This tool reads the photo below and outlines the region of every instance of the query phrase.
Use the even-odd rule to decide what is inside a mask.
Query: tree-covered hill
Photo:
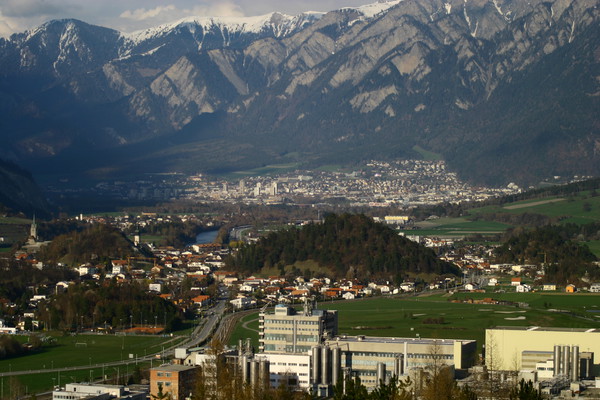
[[[123,258],[133,254],[132,246],[123,233],[116,229],[105,225],[99,224],[90,227],[80,232],[73,232],[57,236],[53,240],[49,245],[43,248],[39,256],[41,260],[51,263],[63,262],[69,264],[74,264],[90,262],[99,262],[108,261],[112,258]]]
[[[96,326],[109,325],[122,328],[126,326],[159,322],[159,326],[165,324],[168,331],[175,329],[181,322],[181,315],[174,304],[147,292],[141,285],[134,283],[119,284],[112,280],[108,285],[99,285],[94,282],[83,283],[70,286],[66,292],[60,293],[52,298],[46,306],[39,309],[38,318],[46,324],[53,328],[66,330]]]
[[[300,261],[311,260],[329,269],[334,276],[359,277],[379,277],[396,280],[410,274],[456,274],[459,270],[453,265],[439,260],[433,251],[398,235],[394,230],[363,215],[344,214],[340,215],[331,214],[321,223],[313,223],[300,228],[292,228],[272,233],[255,244],[247,245],[241,248],[238,253],[228,260],[229,267],[245,273],[257,273],[263,268],[277,267],[283,272],[284,267]]]
[[[583,277],[593,280],[600,279],[600,268],[592,263],[598,259],[585,244],[577,243],[581,240],[597,238],[600,233],[600,224],[594,223],[580,226],[574,224],[560,225],[551,225],[527,231],[523,230],[516,232],[500,247],[496,251],[497,261],[502,262],[527,264],[525,263],[540,264],[545,263],[545,280],[561,284],[577,282]]]

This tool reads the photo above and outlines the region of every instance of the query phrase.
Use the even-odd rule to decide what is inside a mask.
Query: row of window
[[[268,318],[270,319],[265,319],[264,323],[273,324],[294,324],[294,322],[298,325],[318,325],[320,321],[302,320],[294,320],[292,319],[288,320],[272,319]]]

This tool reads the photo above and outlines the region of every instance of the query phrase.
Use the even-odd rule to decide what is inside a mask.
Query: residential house
[[[192,297],[192,302],[199,307],[204,307],[209,305],[211,301],[211,300],[210,296],[206,295],[200,295],[193,298]]]
[[[557,285],[553,283],[545,283],[547,284],[543,284],[542,290],[545,291],[556,291],[557,289]]]
[[[522,282],[521,277],[513,277],[515,278],[511,278],[511,286],[517,286],[521,285]]]
[[[531,286],[526,284],[522,284],[515,287],[516,291],[516,292],[520,293],[524,293],[532,291],[531,290]]]
[[[600,293],[600,283],[594,283],[590,286],[589,291],[595,293]]]
[[[577,290],[576,286],[572,284],[568,284],[570,285],[567,285],[565,290],[567,294],[568,293],[575,293]]]
[[[162,388],[162,395],[170,395],[169,397],[174,400],[183,400],[189,397],[193,390],[195,381],[197,377],[197,366],[174,365],[164,365],[150,370],[150,398],[154,399],[159,398],[159,393]]]

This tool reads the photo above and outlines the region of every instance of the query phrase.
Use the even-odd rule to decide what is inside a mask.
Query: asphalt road
[[[0,373],[0,377],[5,377],[45,373],[54,373],[93,369],[118,367],[119,366],[136,364],[144,362],[155,361],[160,360],[157,356],[163,357],[163,355],[167,358],[174,355],[175,348],[186,348],[195,347],[207,341],[217,329],[220,322],[225,311],[227,303],[227,294],[225,292],[213,307],[204,312],[203,323],[196,326],[188,340],[176,344],[165,348],[159,352],[138,357],[131,359],[95,364],[90,364],[59,368],[50,368],[27,370],[4,372]]]

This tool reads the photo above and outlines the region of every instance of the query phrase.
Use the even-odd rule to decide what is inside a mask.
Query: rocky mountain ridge
[[[88,171],[114,172],[145,163],[164,170],[211,170],[257,166],[272,162],[292,162],[314,165],[391,157],[420,157],[414,149],[423,148],[441,154],[462,176],[477,182],[497,184],[515,180],[529,184],[541,176],[574,174],[593,175],[600,173],[600,136],[598,128],[599,59],[598,0],[517,1],[513,0],[405,0],[293,17],[276,14],[250,19],[245,23],[192,18],[144,32],[129,35],[71,20],[49,22],[36,30],[0,42],[0,113],[9,116],[3,139],[12,145],[3,151],[37,170],[50,160],[75,163],[85,150]]]

